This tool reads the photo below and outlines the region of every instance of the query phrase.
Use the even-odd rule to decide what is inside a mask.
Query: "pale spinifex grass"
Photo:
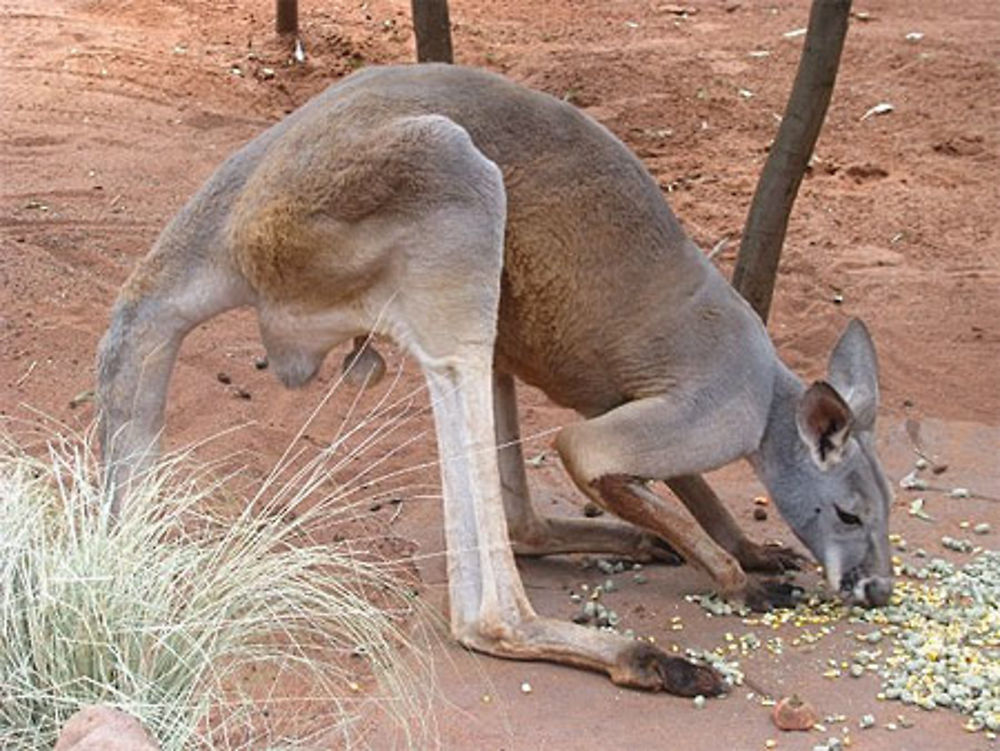
[[[411,749],[433,745],[433,717],[428,710],[434,689],[433,673],[412,633],[419,605],[402,568],[370,554],[358,555],[364,541],[329,542],[328,530],[340,520],[348,523],[370,499],[362,490],[405,474],[396,470],[377,477],[383,456],[364,469],[369,482],[332,483],[331,478],[409,419],[408,396],[389,405],[385,396],[371,411],[311,457],[293,451],[286,455],[251,499],[236,498],[240,510],[234,514],[229,479],[214,467],[195,464],[188,450],[168,455],[131,485],[121,518],[109,525],[105,491],[89,437],[54,431],[47,436],[45,451],[23,449],[6,430],[0,432],[0,747],[14,749],[50,748],[63,721],[83,704],[108,703],[134,714],[166,749],[312,747],[315,742],[346,747],[365,746],[363,718],[375,713],[399,726],[392,736]],[[247,688],[243,680],[251,673],[270,677],[267,687]],[[284,697],[282,686],[296,688]]]

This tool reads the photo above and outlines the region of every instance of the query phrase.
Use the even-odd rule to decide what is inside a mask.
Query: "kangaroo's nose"
[[[893,584],[891,579],[880,577],[874,577],[867,580],[864,585],[865,604],[870,607],[881,607],[888,603],[893,589]]]

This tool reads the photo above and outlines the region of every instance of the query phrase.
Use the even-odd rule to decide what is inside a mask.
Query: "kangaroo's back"
[[[396,117],[441,114],[466,129],[477,149],[501,168],[507,197],[506,243],[497,344],[497,365],[546,391],[555,401],[591,414],[682,382],[690,370],[688,359],[710,360],[743,347],[770,347],[753,315],[687,237],[644,167],[613,134],[571,105],[486,72],[447,65],[383,67],[360,72],[327,90],[298,115],[303,120],[335,129],[343,139],[350,130],[360,134]]]

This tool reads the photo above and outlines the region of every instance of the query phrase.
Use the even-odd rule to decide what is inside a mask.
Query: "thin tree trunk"
[[[733,284],[766,323],[769,313],[778,265],[791,209],[823,123],[833,89],[848,25],[851,0],[813,0],[803,51],[794,83],[781,124],[758,183],[748,216],[733,276]]]
[[[447,0],[411,0],[412,13],[417,49],[417,58],[419,62],[438,62],[453,63],[453,58],[449,14]]]
[[[297,0],[276,0],[276,30],[278,34],[297,34],[298,30],[298,15]]]

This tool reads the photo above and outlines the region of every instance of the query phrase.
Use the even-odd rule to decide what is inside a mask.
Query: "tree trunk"
[[[790,213],[806,168],[816,143],[832,94],[848,24],[851,0],[813,0],[803,50],[794,84],[776,137],[758,183],[748,216],[732,280],[734,285],[766,323],[772,298],[778,264]]]
[[[438,62],[453,63],[453,58],[448,7],[447,0],[411,0],[412,14],[416,41],[418,62]]]
[[[278,34],[297,34],[298,28],[297,0],[276,0],[276,30]]]

